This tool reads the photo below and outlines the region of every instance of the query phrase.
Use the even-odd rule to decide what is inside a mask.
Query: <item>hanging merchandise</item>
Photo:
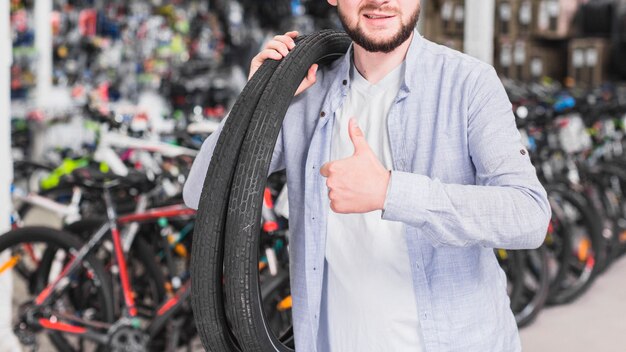
[[[97,25],[97,19],[98,15],[96,9],[85,9],[80,11],[79,15],[78,24],[79,31],[81,35],[87,37],[91,37],[96,35]]]
[[[626,0],[617,0],[615,7],[615,18],[613,22],[613,27],[611,44],[613,47],[612,61],[614,70],[622,79],[626,79],[626,56]]]

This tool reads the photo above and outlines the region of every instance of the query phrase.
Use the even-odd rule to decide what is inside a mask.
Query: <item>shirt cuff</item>
[[[422,226],[425,222],[427,211],[427,207],[430,197],[430,188],[431,180],[426,176],[411,173],[396,171],[392,171],[382,214],[382,218],[386,220],[403,222],[415,226]]]
[[[388,198],[390,191],[391,188],[393,171],[390,170],[390,177],[388,183],[388,187],[387,185],[385,200],[383,206],[381,217],[381,218],[384,217],[385,210],[387,207]]]

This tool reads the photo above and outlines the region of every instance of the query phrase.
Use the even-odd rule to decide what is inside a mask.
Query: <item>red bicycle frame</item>
[[[139,212],[118,217],[115,212],[109,191],[104,189],[104,198],[107,209],[107,215],[108,221],[103,224],[88,241],[69,261],[55,280],[39,293],[35,300],[35,304],[39,306],[47,304],[53,298],[53,293],[63,289],[67,284],[67,280],[61,280],[71,275],[76,271],[85,258],[100,242],[106,233],[110,230],[114,246],[114,254],[118,265],[125,306],[124,317],[136,317],[137,313],[126,261],[122,245],[121,236],[118,225],[124,225],[136,222],[146,222],[155,221],[161,218],[183,218],[195,215],[196,211],[181,204],[150,209],[143,212]],[[176,295],[161,305],[157,313],[157,317],[161,318],[151,324],[148,330],[156,333],[165,322],[166,313],[179,306],[189,294],[190,281],[179,289]],[[47,329],[82,335],[87,334],[88,329],[43,318],[38,320],[40,326]],[[90,334],[95,337],[100,334]]]

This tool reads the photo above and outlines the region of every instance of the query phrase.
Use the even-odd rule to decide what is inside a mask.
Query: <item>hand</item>
[[[327,178],[326,184],[329,189],[330,208],[337,213],[363,213],[383,209],[388,185],[390,178],[390,171],[383,166],[369,146],[362,131],[358,126],[355,119],[351,118],[349,122],[349,135],[355,149],[353,156],[343,159],[329,162],[323,165],[320,171],[321,175]]]
[[[248,81],[263,63],[267,59],[280,60],[286,56],[295,46],[295,42],[294,40],[298,35],[298,31],[292,31],[284,34],[275,36],[273,39],[266,44],[261,52],[254,57],[251,63],[249,76]],[[316,82],[316,72],[318,68],[318,64],[313,64],[309,69],[307,75],[302,81],[295,94],[296,96],[306,90]]]

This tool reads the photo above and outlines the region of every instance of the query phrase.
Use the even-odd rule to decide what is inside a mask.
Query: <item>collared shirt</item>
[[[329,352],[357,351],[362,352],[395,351],[423,351],[421,329],[413,290],[411,266],[404,234],[404,223],[381,219],[381,210],[355,214],[341,214],[328,210],[324,274],[318,338],[318,350]],[[352,61],[351,74],[351,87],[340,109],[335,113],[331,143],[331,160],[339,160],[352,156],[356,151],[348,131],[350,119],[354,117],[363,133],[369,148],[387,170],[393,169],[391,145],[388,138],[387,117],[404,77],[405,63],[400,64],[374,85],[362,77]]]
[[[417,303],[426,351],[517,351],[521,350],[518,332],[506,292],[506,278],[493,253],[493,248],[518,249],[539,247],[543,241],[551,213],[546,194],[520,140],[509,100],[493,67],[468,56],[428,41],[416,33],[407,53],[405,77],[388,117],[388,127],[393,159],[393,168],[383,218],[404,223],[415,297]],[[316,338],[318,334],[325,253],[328,201],[325,179],[319,174],[319,168],[330,159],[330,145],[334,114],[340,108],[350,86],[350,57],[346,55],[331,65],[318,70],[316,84],[293,100],[287,113],[274,151],[270,171],[286,169],[289,189],[291,283],[295,340],[297,352],[317,351]],[[187,205],[196,207],[219,130],[204,143],[190,173],[184,192]]]

